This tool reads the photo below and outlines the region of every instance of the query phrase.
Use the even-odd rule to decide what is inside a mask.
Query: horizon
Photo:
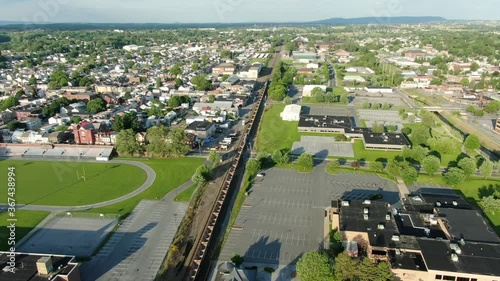
[[[314,8],[304,0],[278,0],[267,4],[262,0],[249,1],[239,0],[215,0],[211,3],[200,0],[190,0],[180,3],[162,2],[158,0],[147,0],[139,2],[132,0],[111,0],[103,3],[93,0],[82,2],[74,2],[66,0],[52,0],[48,1],[34,0],[0,0],[0,4],[4,12],[0,21],[36,23],[36,24],[53,23],[117,23],[186,24],[269,23],[299,23],[319,21],[332,18],[342,18],[346,19],[370,17],[380,18],[386,21],[392,17],[441,17],[451,20],[500,20],[495,12],[500,6],[500,0],[482,0],[472,3],[466,0],[444,0],[436,3],[431,0],[422,0],[417,3],[407,0],[356,0],[340,5],[333,5],[327,0],[318,0]]]

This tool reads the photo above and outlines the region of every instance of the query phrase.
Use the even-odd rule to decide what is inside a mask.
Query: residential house
[[[11,121],[15,118],[15,114],[9,110],[5,110],[1,112],[0,113],[0,122],[4,123],[5,124],[9,123]]]
[[[41,119],[36,117],[29,117],[19,121],[20,123],[25,124],[27,130],[36,130],[40,128],[41,126]]]
[[[13,132],[11,136],[11,142],[14,143],[21,143],[21,137],[24,133],[26,131],[22,130],[17,130]]]
[[[74,140],[76,144],[87,144],[94,145],[96,140],[95,137],[96,130],[93,124],[89,122],[81,122],[81,124],[76,127],[73,133],[74,133]]]
[[[16,119],[19,120],[23,119],[27,117],[38,117],[42,112],[41,108],[35,107],[23,107],[25,108],[14,109],[15,115],[16,115]]]
[[[116,139],[118,135],[118,133],[114,132],[99,132],[95,134],[95,144],[100,145],[113,145],[116,143]]]
[[[192,108],[196,113],[200,115],[207,116],[223,115],[232,114],[236,116],[239,116],[239,108],[234,106],[233,102],[231,101],[216,101],[213,103],[195,103]]]
[[[409,50],[404,53],[404,55],[405,57],[413,59],[418,58],[425,58],[427,55],[425,51],[416,49],[414,50]]]

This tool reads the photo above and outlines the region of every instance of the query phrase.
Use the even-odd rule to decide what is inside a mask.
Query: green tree
[[[135,133],[132,129],[128,129],[126,130],[122,130],[118,135],[116,141],[116,146],[117,152],[121,155],[127,156],[131,156],[135,154],[136,153],[141,153],[143,150],[139,143],[138,143],[136,139]]]
[[[211,90],[212,88],[212,84],[211,80],[208,80],[206,75],[203,75],[202,74],[195,76],[192,80],[192,81],[195,86],[196,90],[202,91]]]
[[[486,212],[491,212],[494,216],[496,211],[500,209],[500,199],[496,198],[492,195],[488,196],[486,196],[481,199],[480,204]]]
[[[128,90],[126,93],[125,91],[124,98],[124,99],[128,100],[132,98],[132,96],[130,92]]]
[[[500,109],[500,101],[495,100],[493,101],[492,101],[485,106],[484,107],[484,111],[488,113],[497,113]]]
[[[358,279],[360,280],[369,281],[375,280],[377,271],[377,266],[373,263],[367,258],[365,258],[360,262],[359,262],[357,267],[358,269],[356,274]]]
[[[187,154],[191,149],[189,145],[188,144],[188,140],[185,133],[184,129],[180,128],[175,128],[177,129],[170,130],[167,136],[168,144],[168,150],[170,154],[176,157],[183,156]]]
[[[468,157],[461,159],[458,163],[458,167],[460,167],[463,171],[466,177],[468,177],[472,175],[476,172],[477,169],[476,162],[474,159]]]
[[[479,65],[477,62],[472,62],[470,68],[471,71],[473,72],[478,70],[480,66]]]
[[[394,280],[394,277],[390,267],[389,266],[387,262],[380,262],[377,264],[376,275],[375,281],[390,281]]]
[[[106,108],[106,104],[104,100],[100,98],[95,98],[97,99],[90,100],[87,104],[87,109],[90,113],[94,114],[105,110]]]
[[[173,75],[180,75],[182,74],[182,70],[179,64],[175,64],[170,70],[170,73]]]
[[[363,102],[362,104],[362,108],[365,109],[370,109],[371,108],[371,104],[368,102]]]
[[[34,86],[37,84],[37,80],[35,76],[34,75],[31,75],[30,79],[29,77],[29,85]]]
[[[194,62],[191,66],[191,70],[194,71],[200,70],[198,69],[200,68],[198,63],[196,62]]]
[[[287,90],[285,86],[281,84],[277,84],[279,85],[273,87],[272,89],[270,86],[270,96],[269,94],[270,99],[277,101],[282,101],[287,95]]]
[[[325,253],[320,253],[315,251],[305,253],[298,261],[297,260],[296,269],[298,276],[301,281],[331,281],[335,280],[333,274],[332,267],[328,257]]]
[[[238,269],[243,262],[244,262],[244,258],[239,255],[235,254],[234,254],[231,259],[231,261]]]
[[[14,120],[10,121],[7,125],[7,127],[10,131],[14,131],[21,127],[21,123],[16,120]]]
[[[8,97],[8,98],[1,101],[0,106],[0,110],[2,111],[11,107],[13,107],[19,105],[19,100],[12,96]]]
[[[297,160],[297,163],[303,171],[311,170],[313,167],[313,156],[310,154],[304,153],[300,155]]]
[[[482,176],[486,179],[491,176],[492,172],[494,167],[492,162],[490,160],[486,159],[485,158],[479,168],[479,170]]]
[[[375,133],[381,133],[385,132],[385,127],[383,125],[379,124],[376,121],[372,126],[371,131]]]
[[[432,177],[440,168],[441,162],[439,158],[433,155],[429,155],[425,157],[422,162],[423,169]]]
[[[472,151],[478,149],[479,149],[480,145],[479,138],[475,135],[468,135],[464,142],[464,146],[467,150]]]
[[[208,102],[210,103],[214,103],[216,99],[215,95],[212,94],[208,96],[209,100]]]
[[[155,156],[163,157],[168,154],[169,150],[168,145],[166,139],[168,133],[168,129],[164,126],[160,125],[161,126],[153,126],[147,130],[146,139],[148,143],[146,147],[146,150],[150,155]]]
[[[212,168],[216,167],[219,162],[220,162],[221,158],[219,154],[215,151],[211,151],[208,158],[211,163],[212,167]]]
[[[191,179],[193,182],[193,183],[197,184],[204,183],[210,180],[210,168],[205,165],[200,165],[196,170]]]
[[[384,166],[382,162],[378,161],[370,161],[369,166],[370,169],[375,172],[382,172],[384,168]]]
[[[55,131],[67,131],[68,127],[69,126],[63,125],[59,125],[61,126],[56,127]]]
[[[74,116],[72,119],[72,123],[75,124],[79,124],[81,121],[81,117],[77,116]]]
[[[430,128],[426,126],[420,125],[412,130],[411,137],[411,139],[414,145],[427,144],[428,139],[431,137],[430,132]]]
[[[160,77],[159,76],[156,80],[156,86],[155,84],[156,88],[160,88],[162,85],[162,81]]]
[[[283,103],[287,105],[291,104],[292,103],[292,99],[288,96],[287,96],[283,99]]]
[[[261,168],[261,163],[259,160],[255,159],[250,159],[246,164],[246,170],[250,177],[255,177],[260,170]]]
[[[340,167],[340,163],[339,160],[335,159],[336,160],[331,160],[327,165],[327,170],[331,172],[335,171],[336,169]]]
[[[465,175],[463,170],[459,168],[453,167],[452,167],[445,173],[443,178],[446,183],[452,186],[458,185],[458,184],[462,183],[465,178]]]
[[[272,154],[271,158],[273,161],[275,163],[279,165],[287,164],[289,160],[288,155],[289,154],[285,153],[281,152],[283,151],[277,150]]]
[[[415,167],[408,162],[403,162],[401,169],[401,174],[400,172],[401,177],[405,182],[409,184],[413,183],[417,180],[418,176],[418,172]]]
[[[356,280],[355,278],[357,277],[358,273],[357,262],[350,257],[346,252],[343,252],[338,255],[335,259],[334,269],[336,280]]]
[[[356,170],[360,168],[360,162],[356,160],[353,160],[350,165],[354,170]]]

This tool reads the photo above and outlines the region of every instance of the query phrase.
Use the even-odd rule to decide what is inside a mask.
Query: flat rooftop
[[[349,206],[342,205],[340,209],[340,230],[343,231],[364,232],[368,233],[370,245],[378,247],[396,247],[396,243],[392,239],[393,235],[399,235],[394,218],[391,212],[391,208],[386,202],[353,200],[349,202]],[[365,204],[369,201],[369,204]],[[365,215],[369,215],[366,218]]]
[[[456,209],[444,208],[436,208],[440,218],[446,221],[445,224],[450,234],[457,239],[463,239],[466,241],[493,243],[500,243],[500,239],[492,228],[488,224],[479,211],[475,210]]]
[[[339,116],[317,115],[304,115],[300,117],[298,128],[299,127],[309,127],[328,128],[332,128],[347,129],[352,127],[352,122],[350,117],[344,116]]]
[[[43,255],[34,254],[16,253],[15,257],[16,265],[15,273],[0,271],[0,280],[5,281],[44,281],[53,280],[55,278],[49,279],[49,275],[39,275],[36,264],[39,259],[43,257],[51,257],[54,270],[60,267],[62,268],[58,274],[63,275],[67,275],[78,265],[73,263],[74,257],[70,256],[65,256]],[[0,252],[0,267],[5,269],[10,258],[6,252]]]
[[[401,251],[397,252],[394,250],[389,250],[388,252],[389,260],[391,264],[392,268],[400,269],[413,270],[428,271],[426,266],[422,256],[420,253],[410,252]]]
[[[366,144],[391,145],[410,145],[410,143],[404,134],[396,133],[382,133],[364,132],[363,135],[364,140]]]
[[[475,243],[469,242],[459,246],[461,250],[461,254],[457,254],[458,261],[452,261],[451,256],[454,251],[450,249],[450,241],[429,239],[419,239],[418,241],[425,261],[429,269],[463,273],[486,275],[496,276],[500,276],[500,244]]]

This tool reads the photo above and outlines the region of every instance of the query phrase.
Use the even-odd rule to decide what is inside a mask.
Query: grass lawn
[[[380,158],[384,158],[388,161],[392,159],[397,156],[401,155],[401,152],[397,151],[372,150],[368,150],[364,148],[364,145],[362,140],[355,140],[353,146],[354,151],[354,155],[356,159],[363,159],[367,161],[374,161]]]
[[[197,184],[193,184],[192,186],[180,193],[176,196],[174,200],[176,201],[183,202],[190,202],[191,199],[193,194],[196,190],[197,188]]]
[[[16,230],[15,241],[17,242],[23,238],[26,235],[47,216],[49,215],[49,212],[41,211],[36,211],[16,210],[16,214],[15,218],[17,219],[16,226]],[[6,220],[10,217],[9,216],[8,212],[0,213],[0,251],[7,251],[11,246],[8,245],[7,240],[10,234],[10,230],[6,227],[11,223]]]
[[[161,198],[174,189],[188,181],[194,173],[197,167],[199,167],[206,160],[203,158],[184,157],[186,158],[168,159],[150,159],[150,160],[138,158],[126,159],[145,163],[156,172],[156,179],[153,185],[145,191],[138,195],[132,198],[119,203],[104,207],[89,210],[86,212],[98,213],[117,214],[124,216],[128,215],[142,199],[146,199],[153,200],[157,198]]]
[[[140,168],[125,164],[99,163],[46,162],[7,160],[0,162],[0,169],[6,171],[8,167],[15,167],[16,191],[15,199],[17,204],[68,206],[84,205],[113,199],[129,193],[138,188],[146,180],[146,173]],[[7,194],[5,190],[0,196],[0,202],[7,203]],[[81,177],[85,176],[85,180]]]
[[[273,104],[270,108],[266,108],[266,112],[264,114],[263,119],[259,133],[257,137],[257,147],[259,152],[263,152],[272,153],[277,150],[288,149],[292,148],[293,142],[300,140],[300,136],[297,130],[298,126],[298,122],[282,121],[280,114],[283,110],[285,106],[284,104]]]

